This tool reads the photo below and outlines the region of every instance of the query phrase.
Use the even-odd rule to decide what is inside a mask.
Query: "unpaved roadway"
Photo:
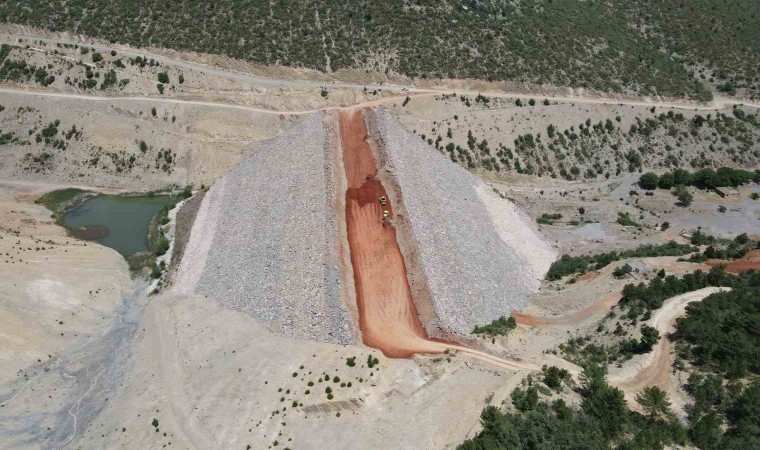
[[[299,89],[331,89],[382,90],[405,95],[409,93],[417,95],[423,94],[434,95],[457,93],[465,95],[487,94],[493,97],[504,97],[564,102],[603,104],[615,104],[637,106],[653,106],[667,108],[698,110],[718,110],[734,105],[741,105],[760,108],[760,102],[756,102],[719,97],[708,103],[700,103],[692,101],[684,101],[664,100],[658,97],[642,97],[638,98],[620,95],[605,96],[596,94],[586,96],[583,90],[567,89],[573,95],[543,95],[539,93],[508,92],[500,91],[469,91],[465,89],[433,88],[421,88],[410,85],[386,84],[369,84],[306,80],[281,80],[248,73],[215,67],[204,64],[175,59],[154,53],[121,47],[104,45],[83,40],[61,39],[43,37],[26,32],[13,34],[14,39],[27,39],[54,44],[81,45],[89,47],[101,52],[115,51],[130,57],[147,56],[165,65],[170,65],[210,75],[244,81],[266,86]],[[389,101],[384,99],[379,102]]]
[[[651,352],[638,356],[624,364],[622,368],[611,373],[608,378],[609,383],[620,388],[624,391],[629,404],[635,405],[635,394],[649,386],[658,386],[670,394],[670,398],[676,398],[676,394],[671,387],[671,368],[673,361],[673,345],[667,336],[674,331],[676,318],[684,315],[688,304],[702,300],[713,293],[727,291],[731,288],[719,287],[708,287],[699,290],[690,292],[667,299],[661,308],[655,312],[647,324],[657,329],[660,335],[660,339]]]

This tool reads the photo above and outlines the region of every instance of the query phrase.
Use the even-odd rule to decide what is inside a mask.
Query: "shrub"
[[[153,250],[155,256],[161,256],[165,254],[168,250],[170,246],[169,240],[162,233],[160,237],[154,245]]]
[[[502,336],[506,335],[510,331],[516,328],[517,325],[514,317],[507,318],[504,316],[499,317],[501,318],[495,320],[489,324],[481,326],[475,326],[472,334],[481,334],[491,336],[499,335]]]
[[[562,219],[562,215],[558,213],[544,213],[538,218],[537,219],[537,223],[542,224],[552,225],[558,220]]]
[[[691,204],[693,200],[693,196],[685,187],[681,185],[677,185],[675,191],[674,189],[673,194],[677,197],[678,201],[677,205],[683,207],[687,207]]]
[[[569,376],[569,372],[565,369],[561,369],[555,366],[548,367],[544,366],[543,370],[544,374],[544,383],[550,388],[558,391],[561,386],[562,381],[566,380]]]
[[[656,189],[658,186],[659,177],[655,174],[651,172],[647,172],[641,176],[639,180],[639,184],[643,189],[652,190]]]
[[[674,176],[671,172],[667,172],[660,176],[657,185],[661,189],[670,189],[674,186],[675,180]]]

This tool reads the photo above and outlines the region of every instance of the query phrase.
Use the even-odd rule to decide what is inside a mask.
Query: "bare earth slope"
[[[385,169],[393,173],[398,181],[414,239],[419,243],[419,255],[440,323],[444,330],[460,334],[469,334],[474,326],[483,324],[527,306],[530,294],[538,289],[542,277],[555,257],[554,251],[533,228],[530,220],[511,203],[498,197],[486,184],[429,147],[421,140],[404,129],[388,112],[381,109],[377,115],[377,122],[386,153]]]
[[[352,342],[350,321],[340,297],[337,248],[338,233],[333,204],[334,191],[327,136],[322,114],[305,116],[301,125],[269,142],[254,156],[212,186],[199,211],[186,252],[179,270],[177,286],[187,285],[186,291],[217,298],[226,305],[249,313],[273,332],[284,336],[343,344]]]

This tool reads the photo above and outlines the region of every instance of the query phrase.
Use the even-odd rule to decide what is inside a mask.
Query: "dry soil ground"
[[[115,251],[69,238],[42,207],[29,203],[36,193],[62,186],[86,185],[125,190],[147,190],[171,184],[210,184],[258,151],[261,142],[291,127],[290,113],[343,105],[383,104],[410,129],[433,136],[453,128],[450,141],[465,146],[468,129],[489,142],[509,145],[519,134],[544,132],[549,124],[566,127],[620,117],[620,128],[652,116],[651,107],[692,114],[725,111],[734,101],[703,105],[664,100],[582,97],[583,92],[500,92],[491,107],[467,106],[456,96],[444,100],[432,88],[480,91],[504,86],[453,80],[437,85],[362,87],[379,79],[347,73],[326,77],[271,68],[257,68],[210,56],[118,48],[114,57],[106,43],[88,42],[106,57],[96,70],[109,71],[116,59],[148,54],[162,64],[143,68],[127,65],[118,76],[131,82],[119,91],[86,91],[64,82],[66,76],[82,78],[91,55],[59,44],[76,39],[50,34],[47,40],[27,36],[13,56],[53,65],[59,76],[51,87],[7,84],[0,95],[0,128],[19,137],[17,142],[0,146],[0,179],[11,182],[0,191],[0,368],[0,447],[155,448],[163,445],[193,448],[267,448],[277,442],[278,448],[452,448],[478,430],[478,414],[485,404],[501,404],[522,378],[545,362],[578,369],[554,356],[542,354],[573,335],[593,331],[626,282],[611,278],[612,266],[573,284],[545,283],[511,335],[478,343],[483,351],[431,342],[445,354],[392,360],[365,346],[323,344],[274,336],[248,315],[200,296],[165,293],[147,300],[144,285],[129,279],[125,262]],[[586,207],[585,224],[562,223],[542,228],[562,252],[575,254],[671,239],[683,228],[705,226],[723,235],[756,229],[759,203],[748,199],[757,186],[741,189],[741,201],[730,203],[700,191],[689,209],[675,208],[670,193],[657,191],[650,197],[631,194],[636,175],[582,183],[481,173],[496,188],[535,217],[545,212],[561,212],[565,218],[581,219],[577,207]],[[623,374],[635,369],[643,375],[619,378],[629,399],[651,376],[666,373],[670,356],[663,339],[656,355],[620,369]],[[59,136],[76,126],[65,151],[34,140],[34,135],[59,119]],[[377,226],[378,206],[357,210],[356,223],[383,236],[391,231]],[[403,318],[414,339],[421,339],[401,280],[402,295],[395,297]],[[644,225],[641,230],[614,224],[618,212],[628,212]],[[165,70],[172,81],[163,96],[156,95],[155,76]],[[515,98],[549,100],[551,105],[513,108]],[[674,273],[688,269],[668,259],[647,262]],[[14,41],[31,30],[4,29],[3,40]],[[664,308],[659,323],[671,324],[675,311]],[[366,131],[359,130],[349,147],[361,146]],[[509,361],[489,355],[493,352],[523,358]],[[721,203],[730,206],[725,215],[715,212]],[[670,231],[658,231],[663,221],[671,223]],[[330,83],[328,95],[323,97],[320,86]],[[368,356],[380,361],[370,369]],[[407,91],[413,98],[403,106]],[[667,305],[684,304],[676,298]]]

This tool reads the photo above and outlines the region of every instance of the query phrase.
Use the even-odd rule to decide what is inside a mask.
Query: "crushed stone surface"
[[[538,290],[541,280],[555,256],[554,251],[534,228],[528,217],[508,201],[500,197],[482,181],[428,146],[420,139],[404,129],[390,113],[381,108],[377,115],[377,123],[386,153],[386,169],[398,180],[414,239],[417,243],[423,272],[426,277],[440,324],[451,332],[470,335],[475,325],[482,325],[527,306],[532,293]]]
[[[275,334],[296,338],[343,344],[352,343],[351,324],[339,294],[337,222],[329,201],[334,192],[327,136],[322,114],[312,114],[302,118],[303,122],[267,143],[256,155],[242,163],[213,186],[204,200],[217,204],[201,206],[196,224],[199,228],[197,237],[193,232],[187,253],[193,260],[181,264],[180,273],[194,274],[189,281],[196,293],[213,297],[230,307],[250,314]],[[203,265],[201,273],[191,267],[196,261]],[[211,244],[206,246],[197,243],[209,239]]]

